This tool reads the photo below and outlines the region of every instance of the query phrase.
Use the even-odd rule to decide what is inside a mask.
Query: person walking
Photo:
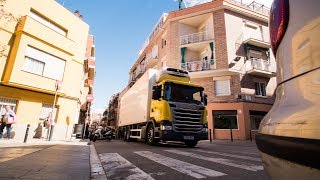
[[[12,108],[8,105],[5,107],[6,111],[4,117],[6,125],[6,131],[8,140],[9,139],[11,139],[11,127],[14,122],[15,124],[16,118],[16,116],[13,110],[10,109]]]
[[[46,133],[46,139],[49,140],[50,134],[50,128],[52,121],[52,112],[49,112],[49,113],[44,123],[45,128],[46,130],[45,129]]]
[[[4,118],[4,113],[2,116],[1,114],[0,125],[1,123],[0,128],[0,139],[3,139],[3,131],[6,125]]]

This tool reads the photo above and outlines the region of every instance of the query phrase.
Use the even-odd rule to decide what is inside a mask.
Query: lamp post
[[[52,139],[55,122],[55,119],[53,119],[54,116],[54,118],[57,116],[55,115],[54,114],[54,109],[56,104],[57,94],[58,90],[60,90],[62,86],[62,81],[58,80],[56,80],[55,89],[54,104],[53,102],[51,113],[52,111],[50,122],[51,120],[49,130],[49,139],[47,140],[51,141]]]

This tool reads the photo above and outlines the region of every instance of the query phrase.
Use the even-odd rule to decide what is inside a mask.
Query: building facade
[[[117,127],[118,121],[118,111],[119,97],[119,93],[115,93],[117,94],[112,95],[109,102],[108,106],[105,112],[106,112],[106,121],[108,126],[110,126]]]
[[[30,123],[29,138],[35,137],[33,132],[42,128],[41,124],[51,111],[53,106],[57,80],[62,83],[62,88],[57,91],[57,97],[56,106],[54,107],[53,116],[55,127],[53,133],[52,139],[55,140],[67,139],[71,137],[72,127],[78,122],[80,106],[80,89],[82,82],[83,71],[89,26],[80,17],[75,15],[53,0],[22,0],[7,0],[1,1],[0,34],[1,51],[0,58],[0,98],[1,114],[5,105],[10,105],[17,115],[17,123],[13,125],[12,131],[14,135],[13,139],[23,139],[25,134],[27,125]]]
[[[81,93],[80,99],[81,105],[78,124],[85,124],[86,120],[92,123],[92,120],[90,119],[91,107],[93,103],[94,102],[87,102],[87,98],[89,94],[89,96],[93,96],[94,83],[95,73],[95,63],[96,65],[95,52],[94,37],[93,35],[89,35],[87,40],[87,44],[85,58],[83,69],[83,75],[81,88],[80,95]]]
[[[268,24],[269,16],[269,9],[259,3],[244,4],[236,0],[217,0],[164,14],[159,20],[147,39],[130,71],[130,76],[128,87],[132,86],[148,68],[160,69],[165,66],[182,69],[189,71],[192,82],[203,86],[208,97],[208,125],[213,139],[231,139],[231,129],[233,139],[245,140],[250,138],[250,134],[255,134],[262,118],[270,109],[275,99],[274,92],[276,85],[275,73],[276,69],[275,59],[270,52],[270,45]]]

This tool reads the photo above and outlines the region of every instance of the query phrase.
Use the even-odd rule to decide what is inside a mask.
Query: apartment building
[[[89,35],[87,41],[86,51],[85,58],[83,66],[83,75],[81,88],[80,95],[81,108],[80,109],[79,119],[78,123],[81,124],[85,124],[86,120],[91,123],[90,115],[91,111],[91,107],[93,102],[88,102],[87,99],[88,97],[93,96],[94,81],[95,73],[95,66],[96,62],[95,57],[95,52],[94,37],[93,35]]]
[[[116,127],[117,126],[118,118],[118,107],[119,93],[115,93],[117,94],[112,95],[110,99],[109,104],[106,110],[107,117],[106,115],[106,117],[107,125],[110,126]]]
[[[34,129],[38,130],[42,128],[40,123],[47,117],[53,106],[57,81],[62,86],[57,92],[57,98],[53,113],[53,118],[55,122],[52,140],[70,139],[73,124],[78,122],[80,106],[80,88],[82,83],[83,71],[89,26],[78,16],[66,9],[54,0],[7,0],[1,2],[0,35],[1,52],[0,59],[0,100],[1,114],[3,114],[5,105],[10,105],[17,115],[17,123],[13,125],[14,139],[23,139],[26,131],[27,125],[30,123],[29,138],[34,137]]]
[[[270,109],[275,100],[274,93],[276,86],[276,79],[275,75],[276,69],[275,59],[270,51],[269,28],[268,30],[269,9],[263,5],[258,3],[244,4],[236,0],[216,0],[162,15],[141,49],[139,56],[130,70],[130,76],[128,87],[132,86],[147,69],[152,68],[159,69],[165,66],[183,69],[189,71],[192,82],[204,86],[205,92],[208,96],[208,125],[213,139],[231,139],[231,130],[233,139],[245,140],[250,138],[250,133],[254,136],[261,120]]]

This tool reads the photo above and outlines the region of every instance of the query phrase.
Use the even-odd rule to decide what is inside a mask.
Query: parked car
[[[274,0],[271,8],[270,17],[270,35],[271,45],[277,61],[277,78],[276,101],[269,113],[264,118],[260,125],[259,132],[256,137],[257,146],[261,154],[264,166],[271,179],[320,179],[320,1],[310,0]]]

